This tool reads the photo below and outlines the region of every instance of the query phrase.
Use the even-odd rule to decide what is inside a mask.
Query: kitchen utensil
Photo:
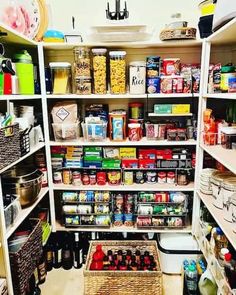
[[[125,0],[125,6],[123,10],[123,12],[120,8],[120,0],[115,0],[115,11],[110,11],[109,1],[108,3],[107,1],[107,5],[106,14],[107,19],[114,20],[120,20],[127,19],[129,16],[129,11],[127,9],[127,4]]]
[[[16,167],[16,166],[2,175],[4,181],[3,188],[3,192],[8,194],[19,195],[20,199],[21,206],[25,207],[30,205],[35,201],[39,194],[42,186],[42,181],[43,173],[39,170],[35,170],[31,167],[25,166],[24,167],[20,166]]]

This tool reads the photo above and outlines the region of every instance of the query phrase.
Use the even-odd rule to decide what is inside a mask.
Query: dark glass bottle
[[[53,267],[56,269],[60,268],[62,263],[62,248],[61,244],[59,240],[59,236],[56,234],[54,235],[53,246]]]
[[[53,249],[52,242],[51,238],[49,238],[48,242],[45,248],[45,254],[46,262],[46,266],[47,272],[51,271],[53,267]]]
[[[39,261],[37,266],[38,280],[38,284],[43,284],[45,282],[46,278],[47,270],[46,271],[45,255],[42,255]]]
[[[73,264],[74,268],[79,269],[82,267],[83,259],[83,249],[82,244],[79,238],[79,233],[75,233],[75,237],[73,251]]]
[[[73,262],[73,256],[71,247],[70,238],[68,234],[66,234],[64,239],[64,243],[62,249],[62,265],[63,269],[68,270],[72,268]]]
[[[83,264],[85,264],[87,259],[87,256],[89,248],[89,242],[90,236],[88,232],[85,236],[85,233],[82,237],[83,254]]]

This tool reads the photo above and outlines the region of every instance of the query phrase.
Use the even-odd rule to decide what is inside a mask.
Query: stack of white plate
[[[145,25],[138,25],[124,24],[118,23],[120,24],[112,24],[100,26],[95,26],[91,27],[92,32],[89,37],[92,41],[103,42],[126,42],[145,41],[149,40],[152,36],[152,34],[148,32],[147,31],[147,26]]]
[[[210,168],[206,168],[202,170],[200,180],[200,191],[205,194],[209,195],[213,195],[212,194],[211,177],[213,173],[217,171],[218,170]]]

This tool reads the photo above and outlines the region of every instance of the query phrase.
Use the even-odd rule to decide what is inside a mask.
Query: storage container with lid
[[[233,173],[229,171],[223,172],[217,171],[212,174],[211,180],[212,190],[212,194],[214,198],[213,204],[218,208],[221,209],[223,209],[223,199],[222,190],[221,192],[223,182],[230,177],[234,176],[234,174]]]
[[[157,239],[158,246],[160,253],[160,260],[161,266],[163,273],[174,274],[182,274],[182,269],[183,261],[186,259],[197,259],[198,256],[201,255],[201,251],[199,249],[198,244],[191,234],[182,234],[164,233],[159,235],[159,239]]]
[[[107,49],[103,48],[94,48],[93,50],[92,48],[93,60],[93,71],[94,89],[94,93],[97,94],[106,94],[107,92],[107,80],[106,82],[107,74],[106,70],[107,66],[107,59],[106,57]]]
[[[109,51],[110,61],[110,85],[111,93],[114,94],[125,94],[126,92],[126,63],[125,59],[126,53],[125,51],[111,51],[110,53]]]
[[[232,144],[235,143],[236,143],[236,127],[222,127],[221,130],[221,143],[222,147],[226,148],[227,149],[232,149]]]
[[[48,64],[50,65],[53,88],[53,94],[69,94],[72,92],[71,75],[71,64],[67,62],[52,62]]]
[[[146,88],[146,63],[143,61],[134,61],[129,64],[129,80],[130,94],[145,94]]]
[[[132,119],[143,119],[144,117],[144,104],[142,103],[138,103],[138,102],[136,103],[129,103],[129,118]]]
[[[235,66],[231,64],[227,64],[229,65],[222,66],[221,71],[221,80],[220,87],[222,92],[228,92],[229,87],[228,82],[229,78],[236,77],[236,75]]]
[[[212,174],[218,170],[210,168],[206,168],[202,170],[200,178],[200,191],[205,194],[210,195],[212,195],[212,191],[211,178]]]
[[[234,197],[236,200],[236,177],[229,177],[228,179],[224,180],[224,183],[223,181],[222,185],[223,205],[224,217],[225,220],[231,222],[232,222],[232,204],[231,202]]]
[[[74,48],[74,62],[75,62],[74,66],[75,70],[75,77],[86,76],[91,77],[91,69],[90,56],[90,52],[89,48],[83,47],[78,47]]]
[[[231,201],[232,214],[232,218],[233,228],[234,233],[236,233],[236,197],[234,196]]]
[[[88,76],[83,76],[75,78],[75,93],[81,95],[88,95],[92,93],[92,85],[91,78]]]

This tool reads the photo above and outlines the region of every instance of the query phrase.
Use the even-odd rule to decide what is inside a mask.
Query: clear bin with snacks
[[[97,94],[106,94],[107,90],[107,74],[106,70],[107,66],[107,59],[106,57],[107,49],[103,48],[94,48],[93,50],[92,48],[93,60],[93,71],[94,89],[94,93]]]
[[[126,63],[125,59],[126,53],[125,51],[111,51],[110,53],[109,51],[110,61],[110,83],[111,93],[114,94],[125,94],[126,92]]]

